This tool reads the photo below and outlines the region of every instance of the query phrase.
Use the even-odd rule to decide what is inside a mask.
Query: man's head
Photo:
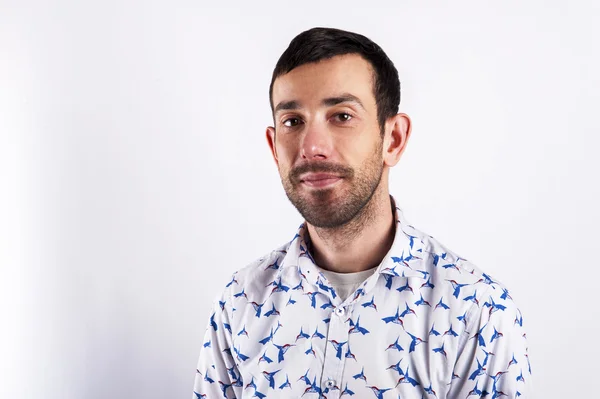
[[[398,162],[410,133],[410,120],[406,115],[397,113],[400,99],[400,86],[397,70],[381,48],[364,36],[331,28],[315,28],[304,32],[294,38],[276,65],[270,88],[270,100],[273,113],[274,127],[267,127],[267,138],[279,170],[284,188],[289,199],[309,223],[317,227],[332,228],[342,226],[361,214],[376,194],[387,194],[387,169]]]

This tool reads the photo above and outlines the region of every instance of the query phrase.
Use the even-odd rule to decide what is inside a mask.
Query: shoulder
[[[276,279],[281,272],[281,268],[289,246],[288,242],[264,254],[258,258],[253,260],[233,273],[226,284],[222,293],[223,298],[230,298],[238,296],[245,296],[249,293],[264,292],[268,284]]]
[[[441,290],[440,294],[451,298],[455,303],[461,311],[465,311],[464,305],[469,305],[468,313],[472,314],[485,312],[489,315],[498,311],[505,312],[513,317],[516,313],[520,314],[505,284],[466,258],[446,246],[432,236],[415,229],[423,245],[421,269],[426,272],[431,283]]]

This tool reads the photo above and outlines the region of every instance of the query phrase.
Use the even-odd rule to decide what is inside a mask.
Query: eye
[[[293,127],[297,126],[300,122],[300,119],[298,118],[292,117],[294,118],[289,118],[285,120],[284,120],[282,124],[287,127]]]
[[[343,112],[335,115],[334,115],[339,121],[344,122],[350,121],[353,117],[353,116],[348,113]]]

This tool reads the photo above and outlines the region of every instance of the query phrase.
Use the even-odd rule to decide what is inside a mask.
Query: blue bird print
[[[296,303],[296,300],[293,299],[291,295],[290,296],[287,303],[286,302],[286,307],[291,304],[292,305]]]
[[[310,372],[310,368],[309,370],[308,368],[304,375],[303,375],[296,381],[304,381],[306,385],[311,385],[311,382],[309,378],[308,377],[308,373]]]
[[[400,345],[398,342],[398,341],[400,337],[397,337],[394,343],[390,344],[386,349],[386,351],[390,349],[395,349],[398,351],[402,351],[404,350]]]
[[[476,299],[477,291],[476,289],[473,294],[462,299],[465,301],[471,301],[475,303],[479,306],[479,302],[477,298]]]
[[[515,319],[514,324],[516,324],[522,327],[523,323],[523,318],[519,311],[519,313]]]
[[[479,376],[485,374],[486,368],[482,365],[481,364],[477,358],[477,363],[478,365],[474,372],[470,375],[469,380],[474,380]]]
[[[400,315],[400,318],[402,318],[406,316],[408,314],[412,314],[416,316],[417,316],[416,312],[412,309],[411,309],[407,303],[408,302],[405,302],[406,308]]]
[[[255,315],[255,317],[259,318],[261,314],[262,306],[263,308],[264,302],[263,304],[259,304],[256,302],[251,302],[251,304],[256,312]]]
[[[278,369],[278,370],[271,372],[263,371],[262,373],[265,378],[269,383],[270,388],[274,389],[275,387],[275,383],[274,376],[282,369]]]
[[[233,274],[231,279],[230,282],[227,283],[226,287],[228,288],[234,283],[239,284],[235,277],[237,276],[234,274]]]
[[[274,343],[272,344],[279,349],[278,358],[278,363],[282,362],[284,360],[284,356],[287,351],[292,347],[296,345],[294,344],[286,344],[281,346]]]
[[[348,383],[346,383],[346,385],[340,396],[349,395],[349,396],[353,396],[354,394],[355,393],[348,388]]]
[[[445,269],[454,269],[458,271],[460,273],[461,271],[455,263],[451,263],[441,266]]]
[[[280,265],[278,264],[278,260],[280,259],[275,259],[277,260],[273,263],[268,265],[265,269],[266,270],[270,269],[277,270],[279,269]]]
[[[328,299],[328,302],[323,304],[320,308],[322,309],[333,308],[334,308],[334,306],[331,301],[332,300]]]
[[[391,389],[392,388],[389,388],[381,389],[374,386],[367,386],[367,388],[371,389],[375,395],[378,399],[383,399],[383,394]]]
[[[329,342],[333,345],[336,350],[336,357],[341,360],[341,357],[343,345],[344,345],[348,342],[346,341],[342,342],[338,342],[335,340],[330,340]]]
[[[489,309],[489,313],[490,315],[495,312],[499,310],[503,311],[507,308],[504,305],[495,303],[492,297],[490,297],[491,304],[490,302],[486,302],[485,301],[484,306],[491,308]]]
[[[255,389],[256,391],[257,387],[254,381],[255,376],[252,376],[251,380],[244,388],[244,390],[251,388]]]
[[[355,360],[356,362],[356,358],[355,355],[351,352],[350,347],[348,344],[347,349],[345,354],[345,358],[351,358]]]
[[[306,295],[310,297],[311,303],[311,307],[316,308],[316,295],[320,292],[312,292],[308,291],[310,292],[306,292],[302,295]]]
[[[507,368],[511,368],[509,367],[516,364],[518,364],[518,362],[515,358],[514,353],[513,351],[512,359],[509,362]]]
[[[197,399],[207,398],[207,395],[206,394],[202,394],[195,391],[194,390],[194,394],[195,394]]]
[[[434,395],[432,396],[437,397],[437,395],[433,389],[432,388],[432,384],[430,383],[429,387],[424,387],[425,392],[429,395]]]
[[[509,293],[507,289],[506,288],[502,288],[503,294],[502,292],[501,299],[506,300],[508,297],[508,299],[512,299],[512,298]]]
[[[424,284],[423,282],[423,284],[419,287],[422,288],[430,288],[432,289],[436,286],[432,283],[431,282],[429,277]]]
[[[234,351],[239,362],[240,361],[245,361],[249,359],[249,357],[245,355],[240,352],[239,348],[238,348],[234,346]]]
[[[240,378],[239,377],[236,372],[235,366],[231,366],[233,367],[227,368],[227,372],[231,378],[232,381],[236,381]]]
[[[291,389],[291,384],[290,384],[288,375],[286,373],[286,380],[283,384],[279,386],[279,389],[283,389],[286,388],[286,387]]]
[[[231,384],[227,384],[221,381],[218,381],[219,384],[225,398],[227,398],[227,389],[233,385]]]
[[[440,258],[444,260],[447,254],[448,253],[443,253],[440,255],[434,253],[433,256],[433,265],[436,266],[437,266]]]
[[[403,292],[404,290],[408,290],[412,293],[414,294],[414,292],[412,288],[410,286],[408,280],[405,285],[401,286],[396,289],[399,292]]]
[[[404,328],[403,321],[400,316],[399,308],[397,308],[396,314],[393,316],[385,317],[381,319],[387,324],[388,324],[391,322],[395,324],[399,324],[403,326]]]
[[[312,335],[311,338],[317,337],[318,338],[323,339],[326,337],[323,334],[318,331],[318,326],[315,331]]]
[[[367,383],[367,379],[364,373],[364,367],[362,367],[362,369],[360,373],[353,376],[354,379],[361,379],[365,381],[365,383]]]
[[[311,384],[306,388],[304,392],[301,396],[302,398],[305,394],[310,393],[315,393],[319,394],[320,397],[321,395],[321,389],[316,384],[316,376],[315,378]]]
[[[465,310],[465,313],[463,315],[459,316],[457,316],[457,319],[463,323],[465,327],[467,326],[467,322],[466,317],[467,312]]]
[[[209,340],[203,344],[203,347],[206,348],[210,348],[211,346],[211,340]]]
[[[208,369],[204,375],[204,381],[206,381],[210,383],[210,384],[214,383],[214,380],[209,376],[208,371]]]
[[[410,336],[412,340],[409,349],[409,353],[412,353],[415,349],[416,345],[420,344],[421,343],[426,343],[427,341],[413,335],[407,331],[406,333]]]
[[[484,353],[485,353],[485,357],[483,363],[481,364],[485,367],[488,361],[489,357],[495,355],[493,352],[487,352],[485,349],[481,348]]]
[[[443,297],[441,297],[439,302],[436,305],[434,309],[435,311],[437,308],[441,308],[447,310],[448,310],[451,308],[443,302]]]
[[[447,358],[447,354],[444,348],[445,343],[443,343],[441,347],[436,348],[432,349],[433,351],[433,352],[442,354],[445,358]]]
[[[350,327],[349,332],[350,334],[355,333],[359,333],[363,335],[365,335],[369,333],[369,332],[366,328],[362,327],[359,325],[360,317],[360,315],[357,319],[356,323],[354,323],[351,319],[350,322],[351,329]]]
[[[502,333],[497,331],[496,327],[494,325],[494,332],[490,340],[490,342],[491,344],[494,340],[499,338],[503,336],[503,334]]]
[[[233,295],[236,298],[243,296],[244,298],[248,299],[247,295],[245,293],[245,289],[241,289],[243,290],[241,291],[240,292]]]
[[[272,304],[272,309],[266,312],[265,312],[264,316],[266,317],[270,317],[272,315],[280,315],[280,312],[276,310],[275,306],[276,305]]]
[[[391,290],[392,282],[394,281],[393,278],[394,276],[387,274],[383,274],[383,276],[385,280],[386,283],[385,286],[388,290]]]
[[[397,382],[395,387],[396,387],[400,384],[405,383],[409,383],[414,387],[415,387],[421,384],[410,376],[409,373],[409,365],[407,365],[407,369],[405,373],[402,374],[399,378],[398,382]]]
[[[457,282],[454,280],[445,280],[450,282],[454,290],[453,292],[453,296],[458,299],[458,297],[460,293],[461,288],[466,286],[470,284],[461,284]]]
[[[490,394],[487,391],[478,389],[478,382],[480,381],[476,381],[476,384],[473,390],[472,390],[468,393],[467,398],[471,396],[477,396],[482,398]]]
[[[244,324],[242,331],[241,329],[237,334],[237,336],[246,335],[244,336],[248,337],[248,331],[247,333],[246,329]]]
[[[218,331],[218,327],[216,323],[214,317],[215,319],[215,312],[213,312],[210,317],[210,324],[214,331]]]
[[[280,279],[273,282],[274,287],[271,291],[270,296],[274,294],[274,293],[283,292],[288,292],[289,288],[281,283],[281,279]]]
[[[432,335],[437,336],[441,335],[440,334],[437,330],[436,331],[434,327],[435,323],[433,323],[428,335],[430,336]]]
[[[374,302],[374,294],[371,300],[371,301],[361,304],[362,307],[367,308],[367,307],[374,308],[376,311],[377,309],[377,307]]]
[[[452,324],[451,324],[449,329],[448,330],[444,332],[442,336],[450,335],[456,337],[459,335],[458,333],[453,330]]]
[[[474,336],[469,339],[478,339],[478,342],[480,346],[485,347],[485,341],[482,335],[483,331],[487,325],[489,323],[487,323],[480,329],[479,329],[477,333],[473,335]]]
[[[307,339],[311,337],[307,334],[303,332],[303,330],[302,326],[300,332],[296,337],[295,343],[296,342],[300,339],[304,338]]]
[[[401,363],[403,359],[400,359],[397,363],[389,366],[386,370],[395,370],[400,375],[404,375],[404,373],[400,366],[400,362]]]
[[[258,341],[262,344],[263,345],[264,345],[273,340],[274,334],[273,327],[271,327],[270,334],[266,337]]]
[[[312,341],[309,348],[310,349],[307,349],[304,353],[307,355],[312,354],[316,359],[316,354],[313,348]]]
[[[265,351],[261,357],[259,358],[258,363],[261,363],[263,361],[267,362],[268,364],[273,362],[273,360],[268,357],[265,349]]]
[[[415,305],[420,306],[427,306],[431,307],[431,304],[427,301],[424,299],[422,294],[420,294],[420,299],[415,302]]]

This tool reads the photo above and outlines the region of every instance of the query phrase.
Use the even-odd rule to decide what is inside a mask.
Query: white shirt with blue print
[[[374,273],[369,277],[345,300],[341,300],[325,276],[315,264],[310,253],[310,239],[304,222],[291,241],[235,273],[215,301],[200,353],[194,385],[194,398],[350,398],[399,398],[404,399],[443,398],[532,398],[531,370],[522,315],[505,286],[431,237],[408,224],[399,208],[395,207],[396,231],[393,245]]]

